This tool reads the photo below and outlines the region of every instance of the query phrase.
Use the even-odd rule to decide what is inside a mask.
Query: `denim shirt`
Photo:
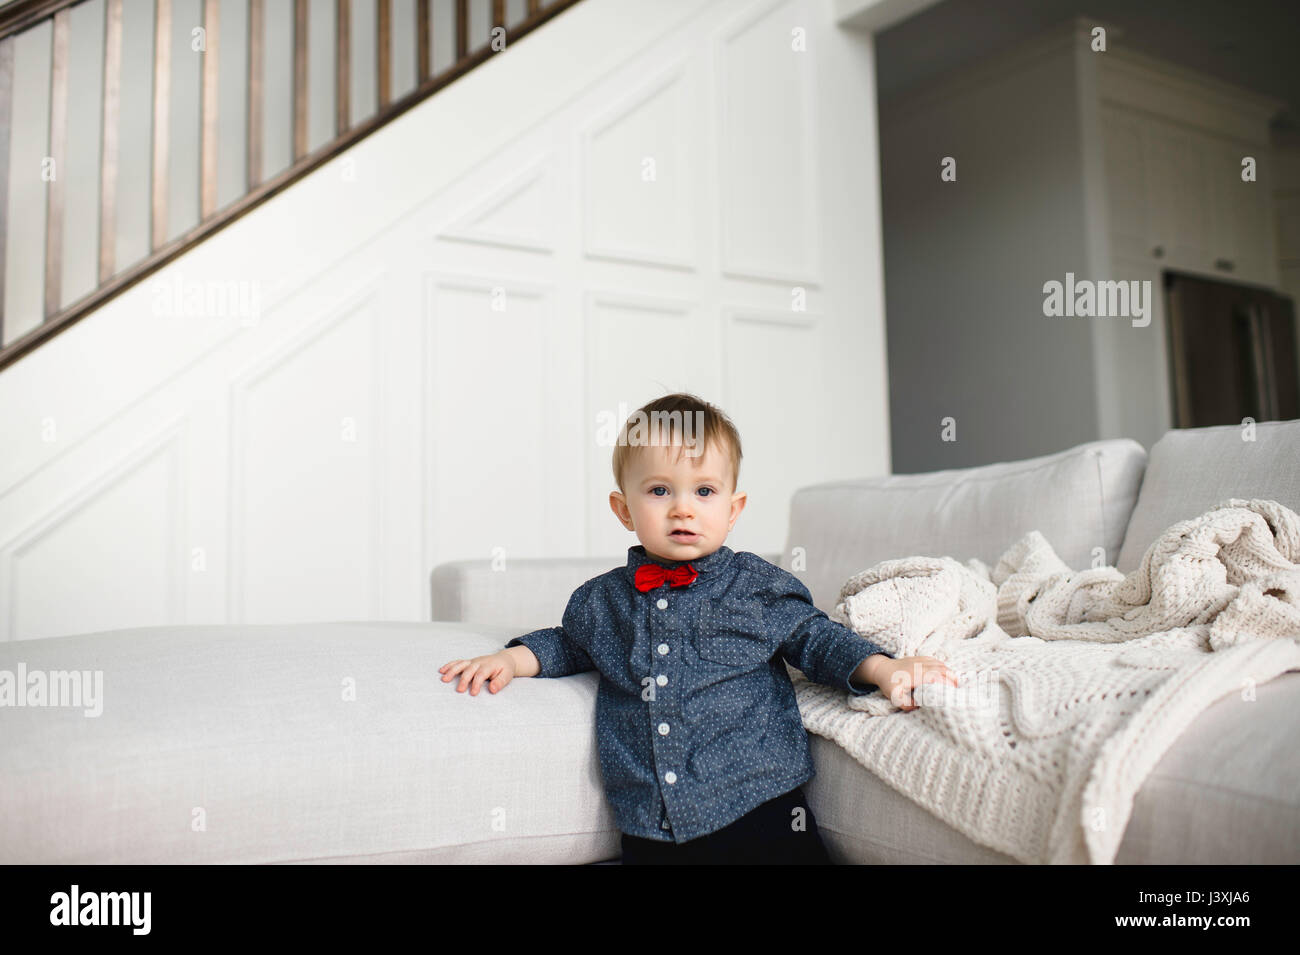
[[[600,674],[595,720],[600,763],[607,798],[621,832],[651,840],[684,842],[722,829],[762,803],[790,791],[816,775],[786,660],[811,680],[861,695],[878,689],[874,684],[852,684],[849,677],[866,657],[886,651],[818,610],[800,579],[755,554],[722,548],[695,560],[663,563],[650,559],[640,543],[629,548],[627,564],[587,581],[572,594],[559,627],[540,629],[510,640],[506,646],[527,646],[540,662],[539,677],[558,677],[598,669]],[[671,568],[688,562],[699,574],[691,585],[674,587],[668,581],[644,593],[633,586],[637,567],[652,563]]]

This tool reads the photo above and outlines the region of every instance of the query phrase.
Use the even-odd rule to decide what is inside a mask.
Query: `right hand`
[[[444,683],[454,679],[460,673],[460,683],[456,688],[456,692],[464,692],[468,684],[471,695],[477,695],[485,680],[490,680],[488,685],[490,692],[495,693],[509,684],[516,675],[515,659],[509,653],[498,652],[466,660],[462,659],[450,661],[439,668]]]

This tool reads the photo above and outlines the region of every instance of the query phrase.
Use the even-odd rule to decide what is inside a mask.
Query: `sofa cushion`
[[[1300,512],[1300,420],[1255,423],[1253,438],[1241,425],[1232,425],[1169,431],[1153,445],[1137,503],[1130,520],[1117,565],[1120,572],[1129,573],[1137,568],[1150,545],[1172,524],[1198,516],[1215,505],[1232,498],[1273,500]]]
[[[558,680],[518,679],[501,692],[459,693],[437,673],[443,662],[498,650],[514,631],[456,623],[354,623],[154,627],[0,644],[0,671],[101,670],[103,711],[97,717],[69,707],[0,707],[0,864],[68,864],[360,862],[459,863],[587,863],[619,857],[619,834],[604,798],[594,731],[595,672]]]
[[[1286,673],[1257,687],[1253,700],[1232,692],[1201,712],[1158,761],[1139,790],[1114,863],[1118,864],[1300,864],[1300,753],[1293,744],[1300,727],[1300,673]],[[830,739],[809,735],[817,775],[803,786],[833,862],[858,864],[1015,864],[1015,858],[977,843],[877,777]]]
[[[1104,563],[1116,560],[1137,494],[1147,454],[1140,444],[1128,438],[1087,443],[1055,454],[1013,462],[919,474],[887,476],[826,483],[799,489],[792,499],[790,526],[781,566],[799,576],[812,593],[815,605],[829,613],[838,599],[840,587],[851,576],[883,560],[914,556],[950,556],[962,561],[975,557],[992,566],[1010,544],[1032,529],[1042,532],[1062,559],[1075,570],[1092,566],[1094,548],[1104,548]]]

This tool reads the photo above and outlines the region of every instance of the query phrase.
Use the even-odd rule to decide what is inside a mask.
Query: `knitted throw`
[[[942,658],[960,684],[926,683],[913,694],[917,709],[904,713],[880,691],[857,697],[791,671],[805,728],[836,742],[881,779],[975,841],[1027,863],[1113,863],[1136,795],[1153,766],[1193,720],[1214,701],[1234,692],[1249,700],[1255,686],[1300,665],[1300,515],[1273,501],[1231,499],[1190,520],[1171,525],[1147,551],[1139,568],[1126,576],[1111,567],[1072,571],[1037,530],[1026,534],[1002,556],[991,573],[982,562],[923,557],[884,561],[846,581],[831,617],[886,648],[895,657],[924,655]]]

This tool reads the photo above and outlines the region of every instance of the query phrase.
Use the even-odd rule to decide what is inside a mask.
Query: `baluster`
[[[469,19],[468,0],[456,0],[456,8],[455,12],[456,22],[456,58],[457,64],[467,56],[469,44]]]
[[[152,182],[151,249],[156,250],[165,242],[167,232],[170,77],[171,49],[171,0],[156,0],[154,32],[154,96]]]
[[[48,155],[53,161],[53,177],[47,184],[47,205],[44,313],[46,320],[58,312],[61,300],[61,280],[65,161],[66,157],[68,78],[69,10],[65,8],[58,11],[53,18],[51,79],[51,106]]]
[[[293,162],[305,156],[308,150],[308,111],[309,101],[308,68],[308,0],[295,0],[292,100],[293,106]]]
[[[205,220],[213,214],[216,208],[218,144],[218,75],[219,53],[219,0],[204,0],[203,12],[204,26],[204,48],[202,64],[201,135],[200,206],[200,221]]]
[[[118,166],[122,22],[121,0],[105,0],[104,55],[101,145],[101,179],[99,221],[98,282],[103,285],[115,272],[116,209],[116,190]]]
[[[378,75],[378,108],[381,112],[389,102],[391,96],[390,55],[391,35],[390,31],[391,11],[391,0],[376,0],[377,26],[376,42],[377,46],[376,66]]]
[[[336,0],[336,107],[335,128],[336,136],[341,136],[350,126],[350,0]]]
[[[431,73],[430,12],[430,0],[417,0],[417,88]]]
[[[262,178],[263,130],[263,52],[264,20],[262,0],[249,0],[248,15],[248,90],[246,147],[246,189],[250,191],[260,183]]]
[[[13,37],[0,38],[0,347],[7,343],[4,331],[4,321],[5,279],[7,267],[7,236],[10,224],[8,216],[9,170],[13,91]]]

